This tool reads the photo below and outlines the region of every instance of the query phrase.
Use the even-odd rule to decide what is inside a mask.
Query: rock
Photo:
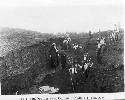
[[[49,94],[58,92],[60,90],[58,88],[47,86],[43,86],[39,88],[41,94]]]

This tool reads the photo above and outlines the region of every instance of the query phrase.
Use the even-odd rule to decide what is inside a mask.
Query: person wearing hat
[[[58,50],[55,43],[53,43],[50,48],[49,55],[51,62],[51,66],[52,68],[56,68],[59,64],[59,62],[58,59],[59,61],[58,57],[59,59],[58,55],[59,57]]]

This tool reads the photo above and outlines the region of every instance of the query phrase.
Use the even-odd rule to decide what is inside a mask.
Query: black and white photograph
[[[63,94],[86,93],[117,93],[124,92],[124,12],[123,5],[111,4],[84,4],[85,0],[68,0],[30,0],[0,0],[0,66],[1,91],[1,95],[18,95],[41,94]]]

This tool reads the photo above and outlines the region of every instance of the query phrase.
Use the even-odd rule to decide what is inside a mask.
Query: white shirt
[[[93,63],[91,63],[90,67],[94,66],[93,65]]]
[[[87,55],[85,55],[84,58],[84,60],[87,60]]]
[[[66,40],[64,40],[63,43],[68,43],[68,41]]]
[[[104,39],[101,39],[100,43],[102,44],[106,44],[105,43]]]
[[[70,74],[74,74],[78,72],[77,71],[76,68],[73,67],[69,69],[70,73]]]
[[[79,46],[79,48],[82,48],[82,46]]]
[[[74,45],[73,48],[76,49],[78,48],[78,45]]]
[[[85,71],[87,69],[89,64],[87,63],[85,63],[84,67]]]
[[[82,66],[78,64],[78,66],[81,70],[82,68]]]
[[[56,51],[57,53],[58,51],[58,50],[55,45],[54,47]]]
[[[101,39],[99,45],[98,43],[98,48],[102,47],[100,46],[106,43],[105,42],[104,39]]]

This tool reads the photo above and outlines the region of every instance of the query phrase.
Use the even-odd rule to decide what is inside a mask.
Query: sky
[[[93,0],[45,0],[0,0],[0,27],[21,28],[36,31],[43,32],[55,32],[53,33],[60,32],[88,32],[89,30],[93,31],[104,30],[114,29],[114,24],[120,24],[122,27],[124,22],[123,16],[124,18],[124,10],[121,0],[118,1],[120,2],[107,2],[103,0],[96,0],[99,1],[104,1],[102,2],[92,2]],[[114,0],[109,0],[112,1],[116,1]]]

